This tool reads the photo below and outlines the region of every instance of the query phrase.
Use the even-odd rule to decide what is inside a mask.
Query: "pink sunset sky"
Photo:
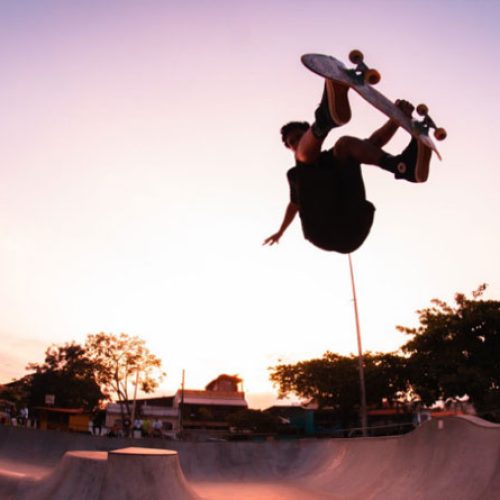
[[[0,124],[0,383],[25,375],[25,364],[43,360],[45,348],[101,331],[139,335],[162,360],[168,374],[158,394],[172,394],[180,385],[182,368],[189,388],[200,388],[220,373],[240,374],[251,406],[264,406],[275,399],[267,368],[281,360],[289,362],[320,356],[327,350],[345,354],[357,351],[347,256],[320,251],[304,241],[297,220],[276,247],[262,247],[262,240],[278,229],[289,196],[285,173],[294,161],[279,139],[280,125],[293,119],[310,120],[321,93],[321,80],[301,65],[300,55],[307,52],[327,53],[346,61],[350,50],[358,47],[383,75],[378,89],[390,97],[426,103],[437,121],[448,129],[449,139],[438,145],[444,161],[433,160],[429,182],[420,186],[396,180],[376,167],[363,167],[368,198],[377,206],[375,224],[365,245],[353,255],[365,350],[395,351],[406,339],[394,326],[417,324],[416,310],[428,305],[434,296],[450,301],[457,290],[468,293],[484,282],[489,283],[487,298],[500,298],[500,274],[498,129],[500,74],[495,64],[500,3],[492,1],[215,1],[122,0],[73,2],[45,0],[0,2],[1,119]],[[356,95],[352,95],[353,120],[328,140],[329,147],[341,133],[366,137],[386,119]],[[387,149],[397,154],[409,140],[401,131]]]

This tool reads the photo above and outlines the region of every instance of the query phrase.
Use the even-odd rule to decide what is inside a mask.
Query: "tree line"
[[[483,284],[475,290],[470,298],[460,292],[455,295],[453,306],[439,299],[432,300],[430,306],[418,311],[420,325],[416,328],[397,326],[398,330],[408,335],[409,339],[397,353],[364,353],[364,364],[367,405],[379,408],[383,402],[390,405],[401,403],[417,403],[430,406],[439,401],[454,400],[468,397],[480,414],[496,413],[497,417],[500,413],[500,301],[482,299],[487,286]],[[270,368],[270,379],[278,388],[280,397],[295,395],[305,399],[313,400],[321,407],[336,408],[340,413],[351,414],[359,407],[360,395],[357,355],[344,356],[327,351],[322,357],[292,364],[279,364]]]
[[[439,401],[468,397],[480,414],[492,413],[492,419],[498,419],[500,404],[500,301],[483,299],[486,285],[480,285],[470,298],[461,293],[456,293],[453,306],[439,299],[433,299],[430,306],[418,311],[420,325],[416,328],[396,327],[410,338],[397,353],[365,353],[364,362],[367,402],[370,407],[413,403],[430,406]],[[45,406],[45,397],[49,394],[55,395],[55,405],[64,408],[83,408],[90,412],[104,400],[117,399],[124,414],[131,415],[130,402],[136,387],[145,393],[153,393],[165,375],[161,367],[161,360],[150,352],[143,340],[124,334],[99,333],[89,335],[83,345],[75,342],[47,348],[44,363],[30,363],[26,368],[31,372],[21,379],[5,386],[0,393],[0,397],[30,407]],[[279,364],[270,368],[270,379],[278,389],[280,397],[295,395],[303,399],[315,401],[320,408],[335,408],[340,416],[348,419],[359,410],[360,392],[357,356],[326,352],[321,358],[306,360],[291,364]]]
[[[31,363],[26,367],[31,373],[19,380],[5,386],[0,393],[0,398],[7,399],[18,404],[25,404],[32,408],[46,406],[46,396],[52,394],[55,398],[54,405],[63,408],[82,408],[89,412],[98,408],[100,403],[113,398],[121,402],[122,416],[131,414],[130,402],[132,398],[131,390],[139,389],[145,393],[151,393],[157,388],[165,374],[161,368],[161,360],[149,351],[143,339],[123,333],[118,335],[103,332],[89,335],[84,344],[73,342],[60,346],[51,346],[46,350],[44,363]]]

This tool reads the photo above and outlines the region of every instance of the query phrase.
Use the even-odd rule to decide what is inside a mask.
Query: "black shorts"
[[[328,213],[324,214],[320,217],[316,213],[310,219],[306,213],[301,213],[301,217],[303,232],[306,239],[316,246],[327,251],[334,251],[345,254],[353,252],[361,246],[367,237],[371,229],[374,219],[375,206],[368,201],[364,201],[363,203],[357,206],[345,207],[333,213]]]

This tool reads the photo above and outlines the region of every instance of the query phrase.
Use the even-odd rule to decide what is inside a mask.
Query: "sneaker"
[[[339,126],[346,124],[351,120],[351,111],[348,96],[349,87],[338,83],[332,80],[326,80],[325,87],[328,98],[329,112],[336,124]]]
[[[428,179],[429,171],[429,167],[432,151],[416,139],[412,138],[411,142],[401,154],[391,159],[393,164],[394,174],[396,179],[402,179],[416,183],[423,183]]]
[[[325,138],[331,129],[346,124],[351,118],[351,111],[347,95],[349,87],[337,83],[332,80],[326,79],[323,93],[321,101],[315,112],[315,121],[312,127],[314,135],[319,138]]]

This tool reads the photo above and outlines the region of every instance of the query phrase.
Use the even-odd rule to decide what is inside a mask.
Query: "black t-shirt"
[[[336,160],[331,150],[322,152],[317,162],[313,165],[298,164],[287,172],[287,176],[290,188],[290,200],[298,206],[304,235],[307,239],[320,248],[327,250],[333,250],[343,253],[350,253],[362,244],[371,229],[375,207],[366,198],[365,189],[360,164],[353,162],[346,163]]]

